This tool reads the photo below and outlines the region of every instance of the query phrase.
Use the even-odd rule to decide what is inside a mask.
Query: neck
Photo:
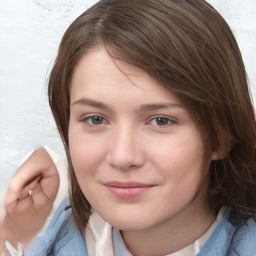
[[[134,256],[155,256],[166,255],[180,250],[191,244],[203,235],[209,228],[216,218],[216,217],[210,210],[207,204],[201,205],[194,202],[174,216],[154,226],[152,226],[143,230],[130,230],[122,231],[123,239],[127,247]]]

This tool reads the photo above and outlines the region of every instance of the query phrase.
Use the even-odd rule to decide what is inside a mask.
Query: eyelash
[[[155,116],[154,118],[150,119],[150,121],[148,123],[158,127],[167,127],[176,123],[177,122],[173,119],[165,116]],[[161,119],[167,123],[162,125],[161,125],[158,123],[156,122],[161,121]],[[155,124],[152,124],[153,120]]]
[[[97,126],[107,123],[107,122],[104,117],[103,117],[99,115],[90,115],[92,116],[88,116],[80,120],[83,122],[87,122],[85,123],[88,124],[90,126]],[[102,120],[102,122],[103,122],[105,123],[101,123],[97,124],[93,123],[92,119],[94,118],[98,118]],[[90,120],[92,121],[89,121]]]
[[[161,127],[164,128],[174,124],[178,122],[172,118],[164,116],[156,116],[152,118],[145,124],[149,124],[157,127]],[[95,127],[100,125],[104,125],[108,123],[105,118],[99,115],[90,115],[92,116],[88,116],[80,120],[83,122],[87,122],[85,123],[89,125],[89,126],[93,126]],[[98,118],[100,123],[97,124],[92,121],[93,118]],[[158,121],[165,121],[166,123],[167,124],[159,125]]]

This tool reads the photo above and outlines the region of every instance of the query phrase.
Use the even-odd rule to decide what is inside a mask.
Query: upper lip
[[[153,186],[152,184],[148,184],[137,182],[132,181],[126,182],[115,181],[111,181],[109,182],[105,182],[104,184],[105,186],[121,188],[132,188],[145,187],[149,187]]]

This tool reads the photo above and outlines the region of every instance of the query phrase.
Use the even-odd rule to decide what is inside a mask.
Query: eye
[[[90,125],[96,126],[98,125],[105,124],[106,122],[106,121],[103,117],[95,115],[95,116],[86,117],[86,118],[82,120],[85,121]]]
[[[150,124],[157,126],[166,126],[174,122],[170,119],[166,117],[156,117],[150,121]]]

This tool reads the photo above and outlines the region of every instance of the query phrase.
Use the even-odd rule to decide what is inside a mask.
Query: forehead
[[[70,92],[71,102],[78,99],[80,97],[96,97],[105,100],[109,99],[115,101],[120,101],[121,97],[124,103],[130,99],[134,100],[134,104],[137,102],[146,103],[149,99],[152,103],[160,101],[182,103],[177,95],[166,88],[153,78],[145,71],[120,60],[113,59],[103,47],[98,46],[92,49],[85,54],[84,54],[75,67],[73,73],[70,85]]]

